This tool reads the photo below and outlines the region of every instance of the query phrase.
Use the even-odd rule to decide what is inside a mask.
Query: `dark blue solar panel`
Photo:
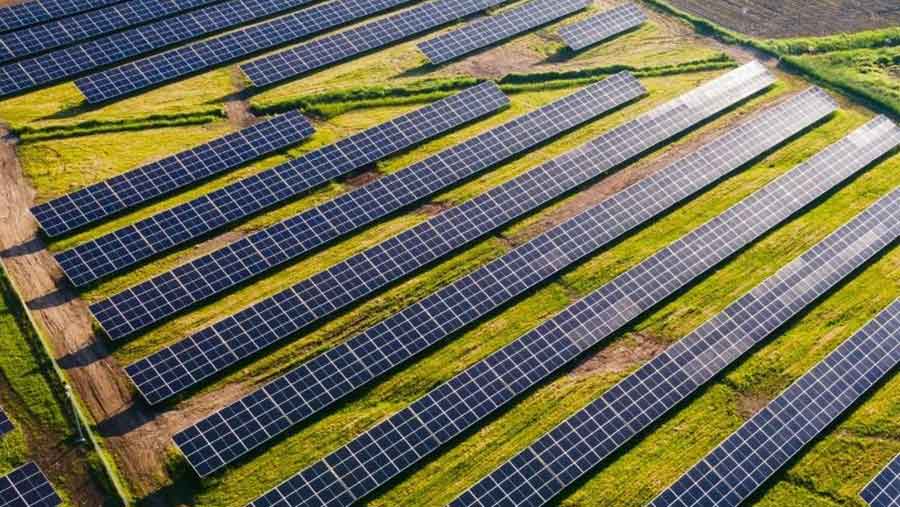
[[[298,112],[290,112],[212,141],[195,148],[176,154],[34,207],[31,210],[45,232],[51,236],[58,236],[104,219],[115,214],[138,206],[214,175],[219,174],[297,143],[313,134],[315,129],[310,122]],[[71,278],[79,285],[81,279],[74,271]]]
[[[629,3],[604,12],[582,21],[565,26],[559,30],[559,34],[570,48],[577,51],[585,48],[636,27],[647,21],[646,15],[641,8],[634,4]]]
[[[12,423],[8,417],[3,410],[0,410],[0,435],[10,432],[14,429]]]
[[[187,13],[105,36],[91,41],[53,51],[39,56],[0,66],[0,96],[14,95],[117,63],[170,46],[241,25],[307,4],[314,0],[228,0]]]
[[[200,475],[205,476],[237,457],[246,453],[349,394],[431,346],[534,287],[642,224],[648,222],[701,189],[776,146],[808,126],[834,111],[836,104],[820,89],[811,89],[739,125],[685,157],[587,211],[405,309],[344,344],[338,346],[198,423],[175,435],[174,440]],[[642,213],[630,214],[625,209],[639,209]]]
[[[157,402],[199,382],[228,366],[278,341],[442,257],[579,186],[748,96],[771,84],[773,78],[756,63],[734,71],[609,132],[581,147],[523,174],[469,201],[381,243],[274,296],[260,302],[174,345],[128,367],[127,371],[147,401]]]
[[[593,0],[532,0],[527,3],[494,16],[476,21],[464,27],[439,36],[419,44],[418,48],[427,56],[431,63],[436,64],[444,63],[476,50],[481,49],[527,31],[534,29],[588,7]]]
[[[898,455],[888,466],[865,487],[861,493],[861,497],[868,503],[870,507],[900,507],[900,455]]]
[[[0,32],[9,31],[91,10],[121,2],[123,0],[32,0],[19,4],[0,8]]]
[[[98,319],[105,326],[120,328],[127,325],[119,315],[131,315],[143,325],[165,318],[164,308],[173,314],[315,249],[465,179],[532,148],[644,93],[638,81],[628,74],[622,74],[592,86],[543,108],[475,137],[406,168],[283,221],[241,240],[145,282],[94,306]],[[242,269],[215,259],[240,259]],[[140,308],[156,308],[152,315]]]
[[[0,507],[55,507],[63,504],[46,477],[34,463],[29,463],[0,478]]]
[[[687,285],[739,250],[820,197],[859,169],[859,150],[849,147],[848,156],[818,157],[814,163],[802,165],[651,257],[505,347],[461,373],[319,462],[296,475],[253,503],[252,507],[321,506],[347,505],[362,498],[441,446],[447,443],[619,330],[626,324]]]
[[[125,2],[82,14],[0,35],[0,62],[26,57],[133,26],[152,21],[212,3],[220,0],[130,0]]]
[[[155,215],[92,241],[55,255],[67,275],[76,285],[82,285],[122,270],[139,262],[290,199],[310,189],[446,132],[506,106],[509,99],[492,83],[485,83],[322,148],[273,168],[240,180],[225,187]],[[115,323],[105,328],[112,338],[118,338],[133,331],[138,320],[126,315],[116,317],[103,312],[102,307],[94,313],[103,324]]]
[[[845,278],[897,238],[900,226],[884,227],[883,219],[900,215],[897,198],[900,192],[895,192],[894,199],[880,202],[844,226],[624,380],[583,409],[577,412],[478,483],[454,502],[453,507],[469,505],[513,505],[510,499],[514,498],[528,505],[542,505],[593,469],[633,438],[658,420],[702,386]]]
[[[393,15],[332,35],[320,38],[276,54],[244,64],[240,67],[256,87],[270,85],[389,45],[503,3],[507,0],[434,0]]]
[[[689,506],[736,507],[823,431],[900,364],[900,299],[893,303],[753,417],[651,503],[652,507]],[[894,212],[884,227],[894,227],[896,237],[899,218],[900,200],[895,196],[892,204]],[[875,506],[897,506],[897,496],[890,500]],[[894,483],[893,494],[898,491]]]
[[[119,98],[152,87],[253,55],[342,25],[410,3],[413,0],[335,0],[315,5],[283,17],[188,45],[80,78],[75,83],[90,103],[99,103]]]

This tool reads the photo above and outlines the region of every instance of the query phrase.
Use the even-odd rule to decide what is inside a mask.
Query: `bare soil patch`
[[[854,32],[900,25],[900,4],[895,0],[677,0],[669,0],[672,5],[687,12],[710,20],[732,30],[757,37],[780,38],[829,35],[846,32]]]
[[[585,359],[573,370],[573,374],[577,376],[592,374],[624,373],[639,365],[643,364],[662,352],[668,346],[665,341],[649,334],[633,333],[625,340],[620,340]]]

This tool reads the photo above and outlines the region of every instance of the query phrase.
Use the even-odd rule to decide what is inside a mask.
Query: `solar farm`
[[[840,21],[837,8],[822,0],[821,17],[767,0],[748,0],[741,15],[725,0],[29,0],[0,3],[0,263],[0,507],[110,506],[295,507],[335,506],[900,507],[900,52],[900,10],[881,0],[867,0]],[[759,20],[781,16],[766,29]]]

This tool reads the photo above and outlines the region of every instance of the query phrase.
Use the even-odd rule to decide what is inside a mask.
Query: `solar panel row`
[[[143,323],[164,317],[162,308],[174,314],[201,300],[209,298],[238,284],[360,228],[529,149],[644,93],[639,83],[628,74],[612,78],[473,138],[401,170],[285,220],[214,252],[132,288],[126,293],[114,296],[104,303],[104,315],[114,306],[114,314],[133,315]],[[241,265],[237,266],[223,262],[215,263],[213,259],[240,259]],[[203,284],[195,283],[190,277],[202,270]],[[158,308],[152,316],[140,311],[140,308]],[[138,301],[129,294],[141,294],[139,309],[131,308]]]
[[[865,487],[861,493],[861,497],[868,503],[870,507],[900,507],[900,454],[889,465]],[[894,304],[900,304],[899,300]]]
[[[263,87],[378,49],[506,2],[506,0],[434,0],[388,17],[305,43],[284,51],[241,65],[242,70],[255,86]]]
[[[456,332],[639,226],[659,216],[671,207],[774,147],[835,110],[835,103],[820,89],[811,89],[752,118],[653,175],[627,188],[588,211],[570,220],[405,309],[345,343],[328,351],[246,397],[175,435],[174,440],[199,475],[205,476],[269,440]],[[628,213],[629,208],[644,210],[639,214]]]
[[[236,182],[216,191],[156,215],[65,253],[67,270],[89,270],[98,276],[117,271],[157,254],[294,197],[305,191],[425,141],[506,106],[509,99],[492,83],[485,83],[324,147],[274,168]],[[139,307],[145,295],[127,291],[112,303],[102,302],[92,305],[92,311],[112,339],[119,339],[162,318]],[[177,272],[180,278],[195,276],[200,284],[210,266],[197,273]],[[230,265],[240,265],[239,261],[231,258],[215,260]],[[293,248],[297,248],[308,238],[298,238]],[[122,315],[118,307],[132,309]],[[167,307],[158,309],[164,312],[172,310]]]
[[[191,386],[235,363],[401,278],[473,241],[487,233],[545,204],[729,106],[771,84],[773,78],[760,66],[756,64],[743,67],[604,135],[574,151],[570,152],[375,246],[274,296],[260,302],[178,343],[125,368],[142,394],[150,403],[157,402]]]
[[[9,31],[94,9],[121,2],[123,0],[32,0],[23,3],[0,8],[0,32]]]
[[[497,15],[476,21],[463,27],[418,44],[418,48],[425,54],[432,64],[441,64],[530,30],[541,26],[586,8],[592,0],[532,0],[526,3]]]
[[[131,0],[86,13],[0,35],[0,62],[7,61],[33,55],[136,25],[145,23],[209,4],[219,0]]]
[[[860,168],[855,158],[860,150],[850,148],[846,155],[831,152],[812,163],[802,165],[653,256],[517,340],[443,384],[401,411],[255,501],[252,507],[347,505],[365,496],[511,401],[622,327],[817,199]]]
[[[12,423],[4,411],[0,409],[0,435],[11,432],[14,428]]]
[[[900,300],[897,300],[754,416],[650,504],[654,507],[737,506],[879,382],[900,364]],[[893,224],[885,223],[884,227],[896,226],[899,216],[893,213]],[[894,210],[900,209],[900,200],[894,198]]]
[[[566,26],[560,29],[559,33],[569,48],[577,51],[588,47],[614,36],[641,25],[647,21],[646,14],[637,5],[629,3],[583,20]]]
[[[46,477],[34,463],[28,463],[16,469],[8,475],[0,477],[0,504],[4,507],[55,507],[63,504]]]
[[[228,0],[174,17],[165,19],[30,58],[0,66],[0,97],[14,95],[130,59],[134,57],[206,35],[245,24],[258,19],[307,4],[314,0]]]
[[[848,276],[896,239],[900,228],[887,221],[900,215],[897,198],[899,191],[892,198],[882,200],[846,224],[801,256],[588,405],[574,414],[489,475],[453,502],[452,506],[477,505],[505,506],[514,505],[543,505],[596,467],[633,438],[659,420],[672,409]]]
[[[289,112],[196,147],[165,158],[36,206],[31,210],[45,232],[51,236],[58,236],[99,221],[122,211],[133,208],[209,177],[238,167],[246,163],[295,144],[312,135],[315,130],[311,123],[298,112]],[[76,269],[70,269],[65,273],[76,286],[91,281]]]
[[[99,103],[118,98],[193,74],[310,36],[411,2],[412,0],[335,0],[316,5],[276,19],[194,43],[80,78],[75,83],[89,103]]]

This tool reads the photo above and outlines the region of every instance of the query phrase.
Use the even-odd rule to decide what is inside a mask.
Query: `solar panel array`
[[[872,507],[900,507],[900,455],[898,455],[888,466],[865,487],[861,493],[861,497]]]
[[[82,14],[0,35],[0,62],[26,57],[139,24],[145,23],[209,4],[219,0],[131,0],[125,2]]]
[[[313,0],[229,0],[176,16],[112,34],[80,44],[60,49],[31,58],[0,66],[0,97],[17,94],[75,76],[202,36],[245,24],[258,19],[307,4]]]
[[[424,53],[433,64],[440,64],[546,24],[586,8],[592,0],[532,0],[527,3],[499,14],[474,22],[463,27],[418,44],[418,48]]]
[[[19,4],[0,8],[0,32],[9,31],[94,9],[121,2],[123,0],[32,0]]]
[[[612,281],[551,319],[432,391],[406,408],[287,481],[253,503],[253,507],[332,505],[346,505],[363,497],[511,401],[646,311],[818,198],[855,171],[844,167],[858,165],[848,157],[836,157],[799,167]]]
[[[313,6],[279,18],[188,45],[80,78],[75,83],[90,103],[99,103],[125,96],[154,86],[193,74],[310,36],[411,2],[413,0],[335,0]]]
[[[34,463],[28,463],[16,469],[8,475],[0,477],[0,506],[5,507],[55,507],[63,504],[46,477]]]
[[[500,226],[537,208],[704,119],[771,84],[772,78],[759,64],[745,66],[610,132],[587,144],[433,218],[250,307],[172,346],[129,366],[126,370],[144,397],[151,403],[158,402],[287,337],[308,325],[362,298],[469,243]]]
[[[163,318],[162,308],[174,314],[197,302],[208,298],[375,221],[531,148],[644,93],[639,83],[627,73],[602,82],[464,142],[408,167],[290,218],[130,289],[125,293],[111,297],[103,306],[105,314],[132,315],[142,323]],[[221,259],[239,259],[242,265],[237,268]],[[203,273],[202,284],[193,281],[194,273]],[[156,308],[154,315],[141,312],[141,308]],[[140,294],[140,308],[132,308],[139,301],[130,294]]]
[[[900,299],[896,301],[830,354],[752,418],[651,503],[651,507],[737,506],[847,410],[900,363]],[[895,210],[900,208],[900,199],[893,202]],[[899,218],[895,212],[893,221]]]
[[[564,27],[558,31],[568,47],[574,50],[580,50],[641,25],[647,21],[646,14],[637,5],[629,3]]]
[[[884,220],[900,214],[895,193],[893,200],[887,199],[877,203],[668,349],[584,408],[574,414],[482,480],[452,503],[453,507],[469,505],[543,505],[597,466],[637,435],[653,424],[706,383],[882,250],[896,239],[900,228]]]
[[[378,49],[506,2],[506,0],[433,0],[394,15],[302,44],[288,50],[241,65],[243,71],[256,87],[263,87]]]
[[[324,147],[278,166],[243,179],[188,202],[169,209],[97,239],[56,255],[67,275],[82,282],[94,280],[126,268],[152,256],[163,252],[298,195],[305,191],[483,116],[506,106],[509,99],[492,83],[485,83]],[[133,325],[138,321],[131,315],[118,315],[116,309],[100,304],[93,307],[94,314],[112,338],[119,338],[136,329]],[[228,264],[240,263],[232,258]],[[202,280],[202,272],[195,275]]]
[[[726,133],[655,174],[627,188],[590,210],[523,245],[389,318],[349,341],[330,350],[235,403],[175,435],[174,440],[199,475],[205,476],[262,444],[468,325],[646,222],[720,178],[764,153],[835,110],[835,103],[820,89],[811,89],[731,129]],[[638,215],[627,213],[628,208],[644,210]]]
[[[133,208],[214,175],[233,169],[253,160],[293,145],[312,135],[315,130],[311,123],[297,111],[287,113],[227,135],[197,147],[171,156],[36,206],[31,210],[45,232],[51,236],[58,236],[99,221],[122,211]],[[86,277],[76,270],[66,272],[75,285],[81,285],[94,279],[90,275]]]
[[[12,423],[4,411],[0,409],[0,435],[11,432],[14,428]]]

